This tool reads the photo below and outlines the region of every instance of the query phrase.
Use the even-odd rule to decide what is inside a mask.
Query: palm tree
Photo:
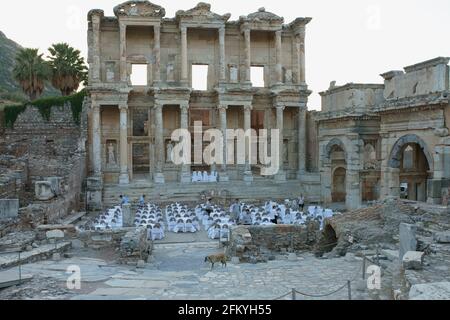
[[[66,43],[53,44],[49,49],[51,55],[49,58],[49,62],[52,74],[52,84],[55,88],[60,90],[63,96],[68,96],[76,91],[81,83],[87,81],[87,68],[85,64],[84,59],[81,55],[80,51],[71,47]]]
[[[45,86],[44,82],[50,78],[50,70],[48,65],[41,56],[43,55],[38,53],[38,49],[24,48],[17,53],[13,70],[13,75],[15,79],[20,85],[25,94],[27,94],[31,102],[40,96],[44,90]]]

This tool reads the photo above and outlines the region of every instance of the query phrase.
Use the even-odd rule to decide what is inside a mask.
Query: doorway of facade
[[[147,180],[150,175],[150,164],[149,147],[149,143],[134,143],[132,146],[132,152],[133,174],[133,180]]]
[[[404,146],[401,153],[400,170],[400,197],[414,201],[427,202],[427,183],[430,167],[424,152],[418,143],[411,143]]]
[[[342,167],[338,167],[340,168],[335,169],[332,179],[332,201],[337,203],[346,201],[346,169]]]

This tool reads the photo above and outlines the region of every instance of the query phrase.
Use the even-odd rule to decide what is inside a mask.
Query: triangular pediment
[[[231,14],[220,15],[215,13],[211,11],[211,5],[207,3],[201,2],[197,4],[197,6],[191,9],[185,11],[181,10],[176,13],[176,17],[180,20],[185,19],[203,21],[223,21],[225,22],[229,20],[231,16]]]
[[[135,0],[133,1],[128,1],[123,3],[119,5],[114,8],[114,13],[117,17],[121,16],[136,17],[159,17],[161,18],[165,16],[165,9],[162,7],[145,0]]]
[[[265,8],[260,8],[257,12],[250,14],[245,19],[251,22],[259,22],[257,21],[266,22],[274,22],[283,23],[285,19],[273,13],[266,11]]]

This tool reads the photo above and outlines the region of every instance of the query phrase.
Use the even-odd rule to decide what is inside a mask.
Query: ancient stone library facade
[[[271,186],[272,190],[289,190],[281,196],[287,197],[304,193],[307,198],[319,202],[344,202],[350,210],[365,202],[394,196],[435,203],[447,203],[450,184],[450,138],[449,75],[448,58],[437,58],[395,71],[383,73],[384,84],[349,84],[339,87],[332,83],[329,89],[322,94],[322,112],[307,111],[310,92],[307,85],[305,57],[305,34],[310,18],[298,18],[287,24],[282,17],[262,9],[231,22],[229,14],[215,14],[209,4],[199,3],[195,8],[178,11],[174,18],[166,18],[164,8],[146,1],[129,1],[114,7],[115,17],[107,17],[102,10],[90,10],[88,36],[90,73],[87,152],[88,156],[88,202],[100,204],[107,188],[116,187],[124,193],[140,185],[155,189],[170,185],[192,188],[191,176],[194,171],[218,171],[217,184],[238,197],[246,191]],[[193,132],[195,121],[202,121],[203,130],[211,129],[280,129],[280,170],[274,177],[262,177],[258,166],[249,164],[191,165],[176,166],[170,161],[171,135],[175,129],[184,128]],[[206,86],[203,90],[193,90],[197,67],[203,67]],[[136,70],[144,70],[145,82],[137,84],[134,78]],[[261,83],[255,84],[252,77],[259,72],[263,75]]]

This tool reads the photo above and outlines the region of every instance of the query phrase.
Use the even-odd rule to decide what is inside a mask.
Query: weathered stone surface
[[[17,199],[0,199],[0,221],[3,221],[9,219],[13,219],[18,217],[19,207],[19,200]]]
[[[24,250],[28,246],[33,244],[36,238],[36,233],[33,231],[28,231],[26,232],[21,232],[11,233],[4,237],[0,238],[0,251],[17,250]]]
[[[273,258],[275,252],[286,252],[290,250],[298,251],[311,249],[316,240],[316,234],[319,229],[319,225],[310,225],[310,227],[300,226],[278,225],[272,226],[240,226],[231,228],[230,244],[227,248],[227,255],[230,257],[238,257],[241,262],[248,262],[253,263],[262,262],[266,262]],[[293,259],[295,254],[294,252],[291,257]]]
[[[54,198],[56,194],[52,188],[52,184],[48,181],[37,181],[35,184],[35,193],[36,199],[42,201],[46,201],[50,200]]]
[[[399,237],[400,241],[399,258],[402,261],[405,254],[409,251],[416,251],[417,249],[417,242],[416,235],[417,227],[413,225],[409,224],[402,223],[401,225],[400,223],[400,230]]]
[[[441,282],[437,283],[417,284],[411,287],[409,294],[409,299],[412,300],[450,300],[450,282]]]
[[[65,237],[65,235],[63,231],[59,230],[50,230],[52,231],[47,231],[46,234],[47,239],[61,239]]]
[[[450,231],[445,231],[447,232],[438,232],[434,234],[434,240],[438,243],[440,243],[445,244],[450,243]]]
[[[403,268],[406,270],[420,270],[423,268],[424,254],[423,252],[411,251],[409,251],[404,254],[402,261]]]
[[[150,240],[148,240],[147,234],[147,230],[144,228],[137,228],[133,230],[128,232],[122,239],[120,245],[120,263],[127,264],[134,263],[136,266],[140,260],[147,261],[152,251],[152,244]]]

